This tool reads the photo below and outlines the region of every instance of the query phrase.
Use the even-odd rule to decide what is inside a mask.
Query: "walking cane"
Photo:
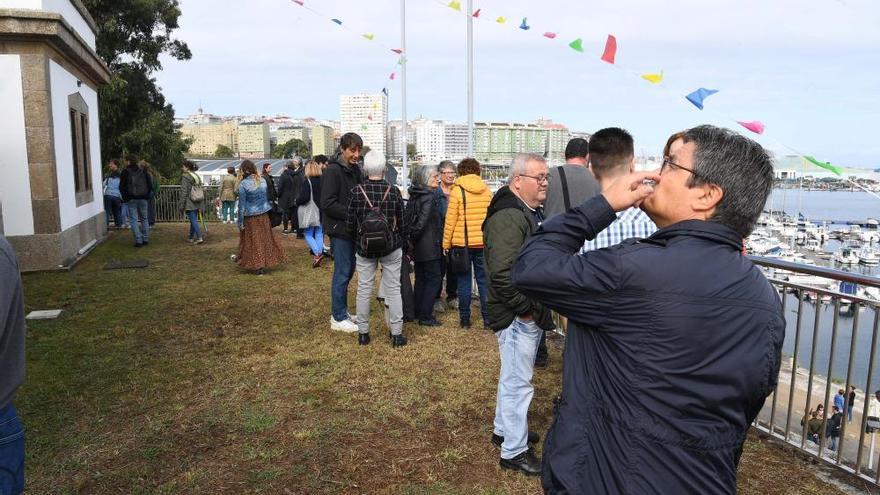
[[[202,225],[204,234],[208,234],[208,227],[206,219],[201,210],[198,211],[199,219]]]

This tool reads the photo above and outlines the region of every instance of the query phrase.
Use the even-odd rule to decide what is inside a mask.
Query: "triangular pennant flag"
[[[584,49],[582,45],[582,40],[583,39],[579,38],[569,43],[569,46],[574,50],[580,52],[584,52]]]
[[[702,88],[699,89],[687,95],[686,98],[688,100],[698,108],[703,111],[703,103],[704,99],[718,92],[718,90],[714,90]]]
[[[520,29],[525,30],[529,30],[531,26],[527,25],[527,18],[523,18],[520,26],[519,27]]]
[[[449,2],[448,7],[458,11],[461,11],[461,6],[460,2],[456,0],[453,0]]]
[[[382,93],[386,96],[388,96],[388,92],[386,87],[385,89],[383,86]]]
[[[496,20],[496,22],[500,24],[504,24],[506,22],[506,18],[503,16],[499,16]]]
[[[478,8],[472,15],[475,18],[479,18],[481,10],[481,9]]]
[[[542,35],[547,38],[552,39],[556,38],[556,34],[552,32],[546,32]]]
[[[396,74],[395,72],[392,72],[389,77],[390,80],[395,80]]]
[[[399,55],[401,55],[403,52],[403,50],[401,49],[391,49],[391,51]]]
[[[642,78],[648,81],[653,84],[657,84],[661,82],[663,78],[663,73],[662,71],[659,73],[650,73],[641,75]]]
[[[372,113],[368,114],[368,117],[367,117],[369,121],[372,121],[373,119]]]
[[[616,38],[612,35],[609,34],[607,38],[605,48],[601,60],[602,60],[610,64],[615,64],[615,59],[617,47]]]
[[[374,103],[373,105],[373,109],[376,110],[377,110],[379,106],[378,103]]]
[[[368,130],[368,126],[365,124],[364,123],[361,127],[362,132],[363,131],[367,131]]]
[[[400,57],[400,58],[397,63],[399,64],[397,65],[401,65],[407,62],[409,60],[405,57]]]
[[[342,21],[338,19],[334,18],[330,20],[338,25],[342,25]]]
[[[301,6],[304,6],[304,2],[301,0],[291,0],[295,3]]]
[[[738,124],[751,131],[757,134],[763,134],[765,127],[763,123],[759,121],[737,121]]]
[[[834,173],[839,176],[842,176],[843,169],[839,167],[833,165],[828,162],[821,162],[811,156],[805,156],[804,157],[806,160],[819,167],[830,171]]]
[[[374,34],[372,33],[366,33],[362,35],[362,37],[368,40],[373,40],[374,38]]]

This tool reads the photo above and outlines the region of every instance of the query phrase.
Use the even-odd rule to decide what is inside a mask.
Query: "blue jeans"
[[[317,255],[323,253],[323,230],[321,225],[309,227],[304,230],[304,236],[312,254]]]
[[[221,221],[235,221],[235,201],[234,200],[230,201],[223,201],[221,211]]]
[[[124,224],[121,214],[122,206],[122,199],[116,196],[104,195],[105,214],[106,216],[107,226],[109,227],[111,214],[112,215],[115,227],[120,229]]]
[[[830,439],[830,441],[828,445],[829,450],[834,451],[836,450],[837,446],[838,437],[832,436],[828,438]]]
[[[479,290],[480,310],[484,325],[488,326],[489,318],[487,304],[487,296],[486,277],[484,266],[483,249],[468,249],[470,261],[467,272],[458,275],[458,285],[457,290],[459,301],[459,315],[461,320],[470,320],[471,313],[472,279],[472,269]]]
[[[431,320],[434,318],[433,311],[433,306],[435,298],[442,286],[442,282],[441,259],[418,262],[415,263],[415,277],[414,294],[415,318],[421,321]]]
[[[497,392],[494,426],[494,434],[505,437],[501,449],[501,458],[510,459],[527,450],[528,425],[527,420],[528,409],[533,396],[534,390],[531,380],[533,375],[534,361],[540,336],[542,331],[534,321],[525,321],[517,318],[505,329],[497,332],[496,336],[498,340],[501,363]]]
[[[148,200],[144,199],[131,199],[128,203],[130,226],[137,244],[149,241],[149,232],[150,228],[148,220]]]
[[[25,433],[14,406],[10,404],[0,411],[0,494],[18,494],[24,491],[24,477],[25,471],[24,467],[25,455]]]
[[[129,217],[130,213],[129,206],[127,202],[123,202],[121,205],[120,212],[121,210],[121,216],[126,227],[128,227]]]
[[[355,270],[355,245],[352,240],[331,236],[330,241],[333,254],[334,267],[331,285],[331,309],[333,318],[337,321],[342,321],[348,319],[348,310],[347,301],[348,287]]]
[[[202,237],[200,230],[200,226],[198,216],[198,210],[189,210],[185,212],[190,223],[189,239],[201,239]]]

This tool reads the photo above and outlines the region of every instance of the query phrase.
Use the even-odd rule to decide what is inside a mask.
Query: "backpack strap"
[[[358,183],[357,187],[360,191],[364,197],[367,203],[368,207],[372,209],[374,207],[362,186]]]
[[[568,186],[565,172],[564,165],[559,167],[559,171],[565,209],[566,211],[570,209],[571,205]]]

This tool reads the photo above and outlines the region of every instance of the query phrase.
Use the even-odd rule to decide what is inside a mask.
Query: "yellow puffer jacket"
[[[443,248],[448,249],[454,246],[465,247],[464,228],[466,214],[468,233],[468,247],[483,248],[482,224],[486,217],[488,207],[493,194],[477,174],[468,174],[456,179],[451,189],[449,197],[449,203],[445,220]],[[462,201],[462,188],[465,192],[466,202],[466,213]]]

